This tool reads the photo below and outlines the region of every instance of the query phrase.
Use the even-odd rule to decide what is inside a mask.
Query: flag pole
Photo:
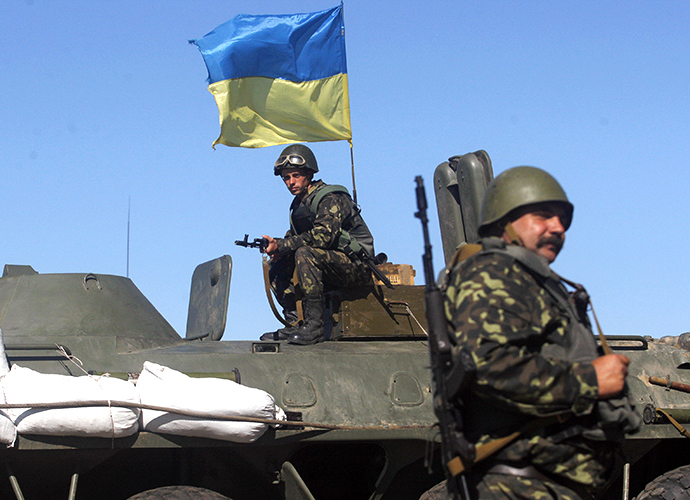
[[[356,207],[357,205],[357,197],[355,181],[354,159],[353,150],[353,142],[350,138],[348,141],[350,145],[351,161],[352,186],[353,190],[353,201]]]

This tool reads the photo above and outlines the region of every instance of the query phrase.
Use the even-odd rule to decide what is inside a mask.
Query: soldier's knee
[[[313,249],[307,246],[303,246],[298,248],[295,252],[295,262],[297,263],[309,261],[313,261],[316,255]]]

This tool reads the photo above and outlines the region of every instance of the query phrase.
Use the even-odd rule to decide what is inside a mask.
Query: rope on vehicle
[[[69,408],[102,407],[109,406],[150,410],[173,413],[179,415],[205,419],[258,423],[276,426],[286,426],[312,428],[328,430],[394,430],[401,429],[431,429],[434,425],[390,425],[368,426],[355,426],[297,421],[291,421],[234,415],[222,415],[206,413],[199,411],[160,406],[128,401],[113,400],[107,401],[91,400],[89,401],[77,401],[53,403],[0,403],[0,409],[34,408],[43,409],[60,409]]]

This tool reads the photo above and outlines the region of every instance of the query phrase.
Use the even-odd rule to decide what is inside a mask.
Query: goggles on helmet
[[[274,167],[282,167],[288,165],[286,164],[294,165],[299,167],[303,166],[307,163],[305,159],[301,156],[293,153],[294,154],[283,155],[278,158],[275,163]]]

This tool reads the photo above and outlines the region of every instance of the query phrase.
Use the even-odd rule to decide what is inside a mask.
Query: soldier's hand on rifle
[[[617,395],[623,390],[630,360],[628,357],[621,354],[608,354],[595,359],[592,363],[596,372],[599,391],[599,399],[606,399]]]
[[[268,245],[266,246],[265,253],[270,256],[273,257],[277,249],[277,243],[275,239],[271,237],[266,235],[261,235],[268,241]]]

